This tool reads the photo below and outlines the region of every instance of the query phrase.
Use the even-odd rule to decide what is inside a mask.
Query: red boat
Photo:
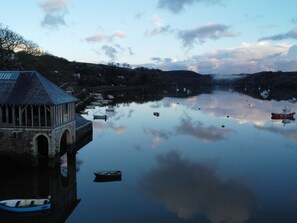
[[[295,112],[286,114],[280,113],[271,113],[271,118],[274,119],[287,119],[294,120],[294,116]]]
[[[284,109],[283,107],[283,112],[281,113],[271,113],[271,119],[284,119],[295,120],[294,118],[295,112],[290,112],[290,109],[289,109],[285,107]]]

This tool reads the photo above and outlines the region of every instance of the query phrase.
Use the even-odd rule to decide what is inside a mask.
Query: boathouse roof
[[[38,73],[34,71],[0,71],[0,104],[8,104],[29,105],[27,104],[36,105],[55,105],[78,101],[78,99],[72,96],[50,81]]]

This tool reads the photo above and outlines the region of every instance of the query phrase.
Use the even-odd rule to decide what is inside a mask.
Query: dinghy
[[[43,199],[19,199],[1,200],[0,203],[0,209],[13,212],[30,212],[47,210],[51,208],[51,203],[50,196],[49,198]]]

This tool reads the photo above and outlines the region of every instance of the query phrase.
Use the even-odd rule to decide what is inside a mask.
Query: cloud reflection
[[[167,140],[171,134],[170,132],[167,132],[154,129],[144,129],[144,133],[146,134],[150,134],[154,137],[151,141],[150,144],[155,147],[159,145],[161,143],[162,139],[163,139]]]
[[[227,134],[228,134],[232,132],[232,130],[228,129],[224,129],[213,126],[205,127],[202,122],[193,122],[191,118],[187,117],[182,119],[180,124],[176,129],[176,133],[191,136],[200,139],[204,141],[217,141],[225,139]]]
[[[112,123],[106,124],[102,122],[94,121],[93,122],[93,128],[99,130],[103,131],[104,130],[110,129],[114,131],[116,133],[121,134],[125,132],[126,131],[126,127],[124,126],[118,126],[118,127],[113,125]]]
[[[212,223],[228,222],[235,222],[239,223],[246,222],[250,216],[250,209],[257,203],[257,199],[251,191],[239,181],[234,179],[223,181],[217,176],[214,168],[187,160],[181,158],[177,152],[172,151],[167,154],[157,156],[157,166],[142,177],[140,184],[141,188],[147,193],[164,204],[168,210],[176,213],[180,218],[187,219],[191,219],[196,215],[203,212]]]
[[[297,144],[297,137],[296,128],[288,129],[282,129],[270,126],[269,127],[259,126],[255,126],[255,128],[266,131],[273,133],[282,135],[287,138],[293,142],[295,143],[293,144]]]

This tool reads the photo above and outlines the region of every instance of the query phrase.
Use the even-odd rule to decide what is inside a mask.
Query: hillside
[[[248,94],[254,97],[260,97],[260,92],[266,90],[270,91],[268,99],[274,99],[285,100],[290,99],[293,97],[297,98],[297,72],[283,72],[280,71],[276,72],[261,72],[253,74],[247,75],[245,77],[235,80],[232,84],[234,89],[238,91],[243,93]]]
[[[261,72],[253,74],[243,75],[236,75],[241,78],[220,80],[215,80],[209,75],[201,75],[192,71],[164,71],[157,69],[150,69],[143,67],[131,68],[126,66],[124,67],[114,64],[107,65],[75,62],[71,62],[65,59],[46,54],[39,56],[34,56],[23,53],[16,54],[15,64],[16,70],[34,70],[40,73],[64,89],[73,91],[75,96],[82,99],[87,95],[89,91],[95,91],[99,89],[119,89],[123,90],[126,89],[149,88],[157,91],[162,89],[168,91],[174,92],[176,88],[182,89],[186,88],[191,90],[191,95],[212,91],[214,85],[224,86],[257,98],[261,98],[260,93],[264,90],[270,90],[269,99],[289,99],[293,97],[297,98],[297,72]]]
[[[70,62],[65,59],[46,54],[39,56],[34,56],[23,53],[18,53],[16,59],[17,57],[18,70],[34,70],[40,73],[58,85],[67,88],[72,88],[76,94],[78,92],[82,89],[92,89],[104,86],[119,86],[129,88],[129,87],[142,86],[159,88],[174,87],[181,87],[186,86],[192,88],[209,88],[212,84],[212,77],[209,75],[203,75],[190,71],[163,71],[156,69],[150,69],[142,67],[138,67],[133,69],[129,67],[123,67],[113,64],[106,65],[102,64],[95,64],[75,62]]]

